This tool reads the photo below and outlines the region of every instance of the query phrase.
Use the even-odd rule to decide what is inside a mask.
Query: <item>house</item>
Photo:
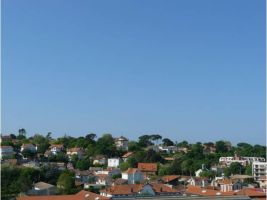
[[[159,150],[167,153],[174,153],[178,152],[178,147],[176,146],[159,146]]]
[[[74,167],[72,163],[70,162],[68,162],[67,165],[67,169],[70,170],[74,170]]]
[[[49,165],[50,166],[54,168],[57,168],[59,170],[65,170],[66,168],[66,164],[63,162],[50,162]]]
[[[88,170],[82,170],[84,171],[76,170],[75,171],[75,181],[81,183],[81,184],[90,183],[95,183],[96,177],[94,173]]]
[[[143,175],[141,171],[139,169],[135,168],[128,168],[128,170],[122,173],[122,179],[124,179],[128,181],[128,184],[132,184],[141,183],[143,180]]]
[[[103,171],[103,168],[101,167],[89,167],[89,171],[93,172],[93,173],[101,171]]]
[[[97,174],[96,177],[96,181],[95,183],[99,185],[107,186],[112,184],[112,178],[107,174]]]
[[[59,153],[64,151],[64,146],[61,144],[53,144],[50,146],[50,150],[53,155],[57,155]]]
[[[100,191],[100,195],[112,198],[118,198],[122,197],[127,198],[139,196],[162,196],[160,197],[167,196],[173,196],[180,195],[182,194],[178,191],[174,189],[163,184],[156,184],[150,183],[152,184],[137,184],[119,185],[115,185]]]
[[[207,187],[205,186],[209,185],[208,179],[206,178],[192,177],[187,181],[189,184],[190,185],[196,186]]]
[[[265,162],[265,158],[259,157],[245,157],[239,156],[235,154],[235,156],[233,157],[220,157],[219,159],[219,163],[222,165],[228,166],[229,167],[231,163],[236,162],[240,163],[241,165],[246,166],[249,164],[253,164],[255,162]]]
[[[107,162],[107,158],[103,155],[98,155],[94,158],[93,163],[93,165],[105,165]]]
[[[101,171],[95,171],[95,173],[96,175],[101,174],[105,174],[109,176],[109,177],[113,177],[111,176],[121,174],[121,170],[118,168],[110,168],[110,167],[106,169]]]
[[[267,177],[265,176],[261,176],[259,177],[257,182],[259,183],[260,188],[267,188]]]
[[[39,182],[34,184],[33,189],[29,190],[27,193],[27,195],[55,195],[56,193],[56,186],[43,182]]]
[[[252,174],[253,176],[255,181],[260,180],[258,179],[262,176],[267,176],[267,162],[253,162],[252,167]]]
[[[25,151],[29,151],[34,153],[37,152],[37,146],[34,145],[30,143],[28,144],[22,144],[20,152],[21,150],[21,152]]]
[[[108,167],[118,167],[120,164],[120,160],[121,162],[120,158],[109,158],[108,161]]]
[[[5,158],[13,158],[15,154],[14,149],[12,146],[1,146],[0,151],[1,160]]]
[[[176,175],[168,175],[161,177],[161,181],[162,180],[164,184],[169,184],[170,185],[177,186],[178,184],[178,180],[180,176]]]
[[[110,199],[110,198],[102,196],[98,194],[91,192],[87,192],[89,191],[82,190],[76,194],[70,195],[52,195],[46,196],[48,195],[38,196],[22,196],[15,198],[18,200],[106,200]]]
[[[186,147],[178,147],[178,152],[188,153],[189,149]]]
[[[237,190],[241,190],[242,188],[242,184],[239,180],[235,182],[232,181],[234,180],[228,179],[225,179],[218,181],[218,186],[220,187],[220,191],[223,192],[228,192]]]
[[[124,151],[128,151],[128,144],[129,140],[126,138],[122,136],[118,138],[115,138],[114,140],[115,144],[118,150],[119,149],[124,150]]]
[[[70,160],[73,155],[77,155],[78,157],[78,159],[82,159],[85,153],[83,149],[82,148],[76,148],[78,147],[67,149],[67,152],[66,153]]]
[[[126,162],[128,159],[129,158],[133,156],[134,154],[134,152],[128,152],[122,156],[123,161]]]
[[[156,152],[159,152],[160,151],[159,146],[155,145],[151,145],[151,146],[146,147],[147,152],[148,150],[152,150]]]
[[[147,175],[151,175],[151,174],[155,175],[157,172],[157,163],[138,163],[138,168],[139,170]]]

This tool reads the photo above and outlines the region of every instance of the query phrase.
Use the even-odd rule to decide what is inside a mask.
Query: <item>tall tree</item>
[[[57,182],[57,186],[59,190],[60,193],[63,194],[71,194],[73,190],[72,189],[74,186],[74,178],[73,174],[67,172],[63,172],[59,177]]]
[[[173,141],[169,140],[171,139],[165,138],[162,140],[164,146],[173,146],[174,145]]]

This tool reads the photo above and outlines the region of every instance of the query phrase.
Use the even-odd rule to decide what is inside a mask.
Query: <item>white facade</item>
[[[52,145],[50,148],[51,153],[54,155],[58,154],[58,153],[63,151],[64,149],[63,145]]]
[[[236,162],[240,163],[241,165],[245,166],[249,164],[252,164],[254,162],[265,162],[265,158],[259,157],[220,157],[219,160],[219,162],[226,165],[226,166],[230,166],[231,163]]]
[[[120,164],[120,158],[109,158],[108,161],[108,167],[118,167]]]
[[[254,178],[254,180],[257,180],[255,181],[260,180],[258,179],[262,176],[266,176],[267,174],[267,162],[253,162],[252,167],[252,174]]]
[[[120,136],[122,137],[116,138],[115,139],[115,144],[118,149],[122,149],[123,150],[128,151],[128,139],[124,137]]]

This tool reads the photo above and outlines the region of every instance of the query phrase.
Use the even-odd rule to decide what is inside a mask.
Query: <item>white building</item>
[[[59,152],[63,152],[64,148],[65,147],[61,144],[54,144],[50,146],[50,150],[53,155],[55,155],[59,153]]]
[[[115,168],[119,166],[120,164],[120,158],[109,158],[108,161],[108,167],[115,167]]]
[[[159,150],[161,151],[165,151],[167,153],[174,153],[178,152],[178,147],[176,146],[159,146]]]
[[[114,139],[116,147],[118,148],[116,149],[120,149],[123,150],[128,151],[128,139],[122,136],[118,138],[116,138]]]
[[[68,154],[66,155],[70,158],[68,159],[71,159],[71,156],[76,155],[77,155],[79,159],[82,159],[85,152],[84,151],[82,148],[72,148],[68,149],[66,153]]]
[[[254,180],[258,181],[261,176],[267,176],[267,162],[253,162],[252,165],[252,174],[254,178]]]
[[[226,166],[230,166],[231,163],[237,162],[244,166],[249,165],[247,164],[252,164],[254,162],[265,162],[265,158],[259,157],[247,157],[236,156],[232,157],[220,157],[219,160],[220,163],[226,165]]]

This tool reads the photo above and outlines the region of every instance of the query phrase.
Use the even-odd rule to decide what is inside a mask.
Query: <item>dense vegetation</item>
[[[266,147],[259,145],[251,145],[247,143],[239,143],[237,146],[229,148],[229,143],[224,141],[211,142],[203,144],[199,142],[194,144],[189,144],[187,141],[175,142],[167,138],[163,138],[159,135],[143,135],[138,138],[138,141],[129,141],[129,151],[134,152],[133,156],[128,159],[127,162],[122,162],[120,166],[122,171],[126,170],[130,167],[137,167],[138,162],[157,162],[159,167],[158,176],[174,174],[183,175],[193,175],[196,170],[200,169],[203,164],[208,170],[212,166],[218,164],[218,161],[221,156],[232,156],[235,154],[242,156],[249,156],[266,157]],[[98,155],[102,155],[106,157],[120,157],[126,152],[116,148],[112,134],[105,134],[97,139],[96,135],[92,133],[88,134],[84,137],[77,137],[65,136],[55,139],[51,138],[51,132],[45,135],[37,134],[32,137],[27,138],[25,129],[20,129],[18,135],[11,134],[11,139],[3,141],[1,145],[8,145],[13,146],[16,153],[16,157],[19,161],[22,155],[30,159],[45,162],[57,162],[72,163],[75,169],[86,170],[90,167],[100,165],[93,165],[93,158]],[[43,181],[58,186],[58,194],[69,194],[77,192],[80,188],[75,187],[74,182],[74,174],[67,170],[63,171],[50,167],[42,167],[37,169],[22,167],[14,167],[6,165],[2,165],[1,169],[2,173],[1,182],[2,180],[2,187],[1,189],[2,199],[9,199],[21,192],[25,192],[31,188],[34,182]],[[70,161],[64,152],[47,158],[44,155],[51,144],[63,144],[66,149],[74,147],[82,147],[85,151],[85,155],[83,159],[79,159],[73,155]],[[233,174],[246,174],[251,175],[251,166],[244,167],[238,163],[234,163],[223,171],[227,177]],[[176,146],[180,148],[187,148],[187,152],[180,151],[176,153],[157,152],[149,148],[152,145],[156,145],[161,144],[165,146]],[[37,153],[33,154],[32,152],[25,151],[20,154],[20,146],[24,143],[31,143],[37,145],[38,149]],[[207,170],[200,176],[211,178],[217,175],[215,173]],[[204,146],[217,148],[215,153],[205,153]],[[164,158],[170,157],[174,159],[170,162]]]

